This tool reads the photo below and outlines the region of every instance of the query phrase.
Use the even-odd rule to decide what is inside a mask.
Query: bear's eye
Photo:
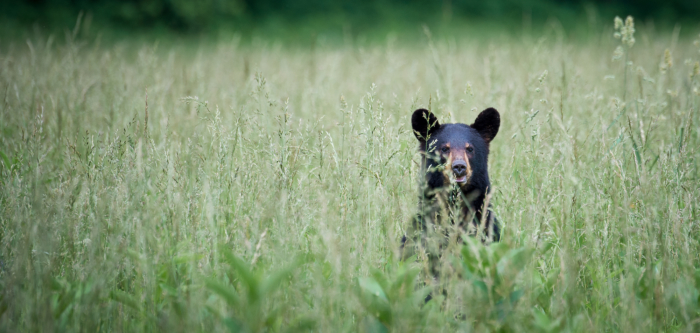
[[[447,153],[450,149],[450,148],[446,146],[441,149],[443,153]]]
[[[473,152],[474,148],[473,150],[473,147],[469,146],[465,149],[469,152]]]

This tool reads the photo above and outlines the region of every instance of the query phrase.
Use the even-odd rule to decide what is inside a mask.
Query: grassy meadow
[[[690,33],[660,32],[638,26],[632,42],[630,28],[615,39],[612,25],[584,39],[573,40],[557,29],[515,36],[494,34],[490,39],[463,39],[429,34],[409,44],[389,37],[385,42],[295,47],[258,39],[244,43],[235,38],[214,44],[103,43],[70,35],[0,43],[0,332],[145,332],[156,331],[179,332],[457,332],[693,332],[700,329],[700,180],[697,161],[700,157],[700,47]],[[422,256],[399,262],[399,243],[417,209],[420,155],[408,119],[419,106],[431,109],[442,121],[471,123],[480,111],[492,105],[501,112],[502,128],[492,143],[489,163],[493,208],[502,224],[502,242],[485,246],[470,239],[445,253],[445,274],[438,282],[428,278]],[[425,305],[423,299],[432,289],[437,296]]]

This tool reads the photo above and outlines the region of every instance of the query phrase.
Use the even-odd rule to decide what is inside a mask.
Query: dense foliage
[[[596,14],[607,18],[613,15],[631,14],[642,19],[695,21],[700,17],[700,2],[692,0],[645,1],[615,0],[530,0],[524,1],[508,0],[492,1],[470,0],[454,0],[440,1],[418,0],[401,1],[397,0],[342,0],[336,1],[314,0],[146,0],[20,0],[0,2],[0,16],[22,25],[37,23],[42,26],[63,28],[74,23],[80,12],[90,15],[94,21],[113,27],[136,29],[159,27],[180,31],[197,31],[205,29],[225,27],[245,30],[264,25],[280,26],[304,23],[323,29],[341,29],[350,27],[355,30],[369,29],[393,24],[416,23],[429,23],[471,20],[488,20],[505,24],[524,21],[541,22],[553,17],[567,25],[579,20],[585,20]]]
[[[380,45],[351,44],[292,50],[262,41],[243,46],[236,40],[206,46],[180,45],[96,44],[72,34],[3,44],[0,58],[0,331],[249,332],[315,331],[320,332],[453,331],[497,332],[691,332],[700,329],[700,171],[700,41],[637,27],[628,18],[593,42],[571,42],[553,30],[535,38],[502,38],[480,41],[427,37],[421,47],[406,47],[390,39]],[[467,237],[465,243],[451,243],[441,264],[441,280],[430,280],[424,254],[404,262],[397,261],[399,242],[417,208],[419,162],[409,116],[417,107],[427,107],[445,121],[469,121],[488,105],[501,111],[502,124],[489,156],[493,209],[503,224],[502,242],[486,246]],[[425,305],[424,296],[432,290],[435,297]]]

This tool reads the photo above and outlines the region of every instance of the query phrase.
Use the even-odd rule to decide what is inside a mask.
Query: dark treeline
[[[231,28],[242,30],[253,29],[266,25],[288,27],[297,24],[308,24],[328,28],[346,28],[350,26],[354,31],[382,26],[441,22],[446,23],[468,20],[482,20],[519,23],[525,21],[537,24],[553,17],[566,24],[585,18],[593,13],[602,17],[632,15],[641,20],[654,20],[658,22],[697,21],[700,17],[700,0],[667,0],[663,1],[645,0],[467,0],[298,0],[14,0],[2,0],[0,6],[0,18],[16,26],[27,26],[38,25],[44,28],[64,28],[74,23],[81,12],[93,22],[110,28],[127,29],[160,29],[181,32],[190,32],[210,29]]]

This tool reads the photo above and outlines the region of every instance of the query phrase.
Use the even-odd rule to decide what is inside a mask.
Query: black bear
[[[490,143],[496,135],[500,126],[500,116],[496,109],[490,107],[479,114],[473,124],[469,125],[459,123],[451,124],[441,124],[431,112],[425,109],[419,109],[414,112],[411,120],[414,133],[420,144],[419,149],[422,156],[421,191],[419,211],[412,221],[413,233],[403,238],[402,252],[403,258],[413,253],[408,247],[420,245],[428,256],[431,272],[437,277],[437,263],[442,251],[452,240],[459,241],[462,234],[479,235],[484,242],[500,241],[500,226],[485,201],[491,189],[487,165]]]

